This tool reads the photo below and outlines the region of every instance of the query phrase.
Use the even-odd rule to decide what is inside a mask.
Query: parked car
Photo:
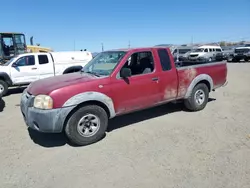
[[[217,53],[221,53],[222,51],[221,47],[219,46],[213,46],[206,45],[198,47],[195,51],[190,53],[188,57],[188,60],[193,61],[202,61],[211,62],[216,60],[216,55]]]
[[[101,52],[86,65],[80,72],[58,76],[52,78],[39,80],[31,83],[22,95],[20,104],[22,113],[27,126],[40,132],[53,133],[65,132],[71,142],[78,145],[87,145],[98,141],[103,137],[108,126],[109,119],[125,114],[177,100],[182,100],[186,108],[191,111],[198,111],[204,109],[207,104],[210,92],[221,87],[227,83],[227,66],[226,62],[218,62],[198,64],[196,63],[183,63],[180,67],[176,67],[173,57],[169,48],[158,47],[146,48],[122,49]]]
[[[242,60],[247,61],[249,61],[250,59],[250,47],[244,46],[246,47],[239,47],[235,48],[233,57],[232,61],[234,62],[238,62]]]
[[[224,47],[220,47],[222,48],[222,52],[218,52],[216,55],[216,61],[220,61],[224,60],[231,61],[233,56],[234,50],[234,46],[222,46]]]
[[[192,51],[193,47],[191,46],[178,46],[174,48],[173,47],[173,51],[172,53],[174,57],[175,62],[176,61],[178,60],[179,61],[183,61],[181,60],[185,59],[185,54],[187,54],[187,53]]]
[[[74,52],[61,52],[39,53],[27,53],[19,55],[13,58],[4,64],[0,66],[0,94],[4,95],[8,92],[8,88],[14,86],[23,85],[27,85],[34,81],[44,78],[50,77],[52,76],[75,72],[81,70],[83,66],[87,64],[92,58],[91,52],[78,52],[72,51]]]

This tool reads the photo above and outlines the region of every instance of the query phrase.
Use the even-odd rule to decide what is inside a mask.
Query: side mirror
[[[126,78],[131,77],[132,73],[131,74],[131,69],[129,68],[122,68],[120,72],[120,76],[123,78]]]
[[[18,67],[18,66],[15,62],[14,64],[13,62],[12,67]]]

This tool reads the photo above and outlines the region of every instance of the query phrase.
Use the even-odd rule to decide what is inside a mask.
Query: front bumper
[[[33,107],[33,103],[35,96],[28,94],[26,90],[22,93],[20,106],[23,117],[26,124],[29,127],[40,132],[55,133],[57,133],[62,132],[64,124],[65,121],[67,116],[75,106],[73,106],[62,108],[48,110],[44,110],[38,109]]]
[[[236,59],[241,59],[239,60],[244,59],[250,58],[250,54],[235,54],[234,57]]]

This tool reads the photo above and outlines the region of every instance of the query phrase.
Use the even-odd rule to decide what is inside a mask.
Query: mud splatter
[[[190,69],[186,69],[184,72],[184,79],[190,81],[190,82],[196,77],[197,73],[196,69],[192,68],[188,68]]]
[[[165,89],[164,94],[164,99],[171,99],[176,97],[177,95],[177,89],[169,88],[169,87]]]
[[[182,97],[185,96],[186,93],[189,86],[193,80],[197,75],[197,73],[196,69],[192,68],[190,68],[186,69],[183,73],[183,76],[182,76],[179,84],[178,97]]]

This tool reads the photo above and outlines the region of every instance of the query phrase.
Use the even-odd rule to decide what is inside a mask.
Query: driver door
[[[112,98],[114,101],[116,111],[118,114],[130,112],[138,109],[142,109],[151,106],[160,102],[160,97],[158,77],[156,64],[154,62],[153,54],[150,50],[148,51],[140,51],[133,54],[129,57],[127,61],[123,67],[131,68],[132,75],[126,79],[119,77],[119,72],[117,76],[111,78],[112,86],[111,88]],[[143,61],[144,57],[141,56],[141,54],[145,54],[150,60],[147,60],[147,62]],[[147,72],[144,72],[145,69],[151,69]]]
[[[13,81],[13,84],[26,84],[30,83],[39,79],[39,74],[38,65],[36,64],[35,57],[34,55],[30,55],[28,56],[24,56],[19,58],[16,62],[12,64],[11,71],[11,77]]]

